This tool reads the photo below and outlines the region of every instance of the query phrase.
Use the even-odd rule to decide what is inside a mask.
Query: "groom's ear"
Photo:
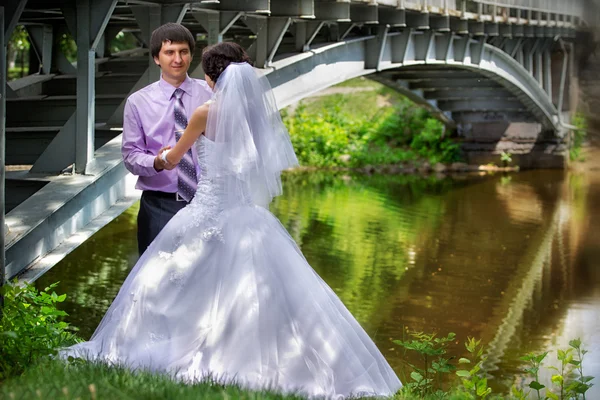
[[[160,67],[160,65],[158,57],[153,57],[154,61],[155,61],[156,65]]]

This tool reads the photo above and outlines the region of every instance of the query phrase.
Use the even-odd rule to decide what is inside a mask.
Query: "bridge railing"
[[[486,7],[483,11],[484,14],[490,14],[493,8],[502,9],[520,10],[523,12],[531,12],[530,18],[539,18],[539,13],[544,14],[551,14],[570,17],[574,17],[592,24],[598,20],[598,15],[599,7],[595,4],[593,0],[356,0],[368,3],[376,3],[380,5],[390,6],[413,11],[418,10],[424,11],[431,10],[448,12],[466,12],[479,13],[481,10],[480,6]]]
[[[529,10],[533,12],[538,12],[555,14],[568,15],[584,19],[586,10],[586,5],[591,2],[588,0],[468,0],[467,3],[477,3],[491,6],[504,7],[514,9]]]

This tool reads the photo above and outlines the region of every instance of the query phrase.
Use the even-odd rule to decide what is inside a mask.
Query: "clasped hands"
[[[174,169],[177,165],[178,164],[173,164],[169,162],[163,154],[166,151],[171,149],[171,146],[167,146],[162,148],[161,148],[158,153],[154,160],[154,168],[158,171],[165,169],[163,170],[170,170]]]

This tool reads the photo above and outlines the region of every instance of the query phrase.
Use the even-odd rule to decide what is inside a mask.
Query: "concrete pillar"
[[[500,111],[496,112],[469,112],[453,113],[453,118],[456,122],[459,134],[463,139],[461,143],[461,148],[469,164],[484,165],[490,163],[501,165],[501,156],[503,152],[510,153],[514,162],[510,165],[517,166],[523,169],[536,168],[550,168],[561,169],[566,166],[568,152],[566,142],[556,137],[554,131],[546,131],[533,115],[525,111]]]

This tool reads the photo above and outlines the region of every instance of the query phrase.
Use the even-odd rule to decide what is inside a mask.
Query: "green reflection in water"
[[[597,264],[600,232],[600,180],[550,171],[533,171],[505,176],[466,176],[440,179],[409,176],[372,176],[323,173],[291,173],[284,176],[284,195],[275,200],[270,208],[298,243],[310,264],[335,291],[371,336],[402,378],[407,357],[389,339],[403,337],[406,328],[443,334],[456,331],[458,343],[450,349],[456,357],[464,354],[463,342],[469,336],[481,337],[490,349],[488,366],[493,372],[492,386],[499,390],[507,390],[521,366],[517,358],[527,352],[554,348],[578,335],[590,346],[590,375],[600,376],[600,341],[595,334],[600,316],[600,281]],[[135,231],[137,210],[134,206],[77,249],[37,282],[38,286],[61,280],[60,290],[70,294],[65,306],[74,325],[79,326],[83,337],[90,336],[137,258]]]

